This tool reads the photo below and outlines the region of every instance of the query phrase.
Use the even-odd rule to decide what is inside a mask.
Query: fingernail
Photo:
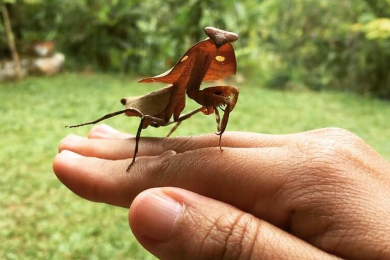
[[[74,158],[78,158],[83,157],[79,154],[68,150],[63,150],[56,156],[59,156],[73,159]]]
[[[69,134],[69,135],[65,137],[62,141],[69,142],[69,143],[78,142],[82,140],[83,140],[87,139],[78,135],[73,134]]]
[[[142,196],[138,202],[133,215],[133,223],[132,228],[134,233],[147,239],[160,242],[168,239],[175,225],[175,224],[183,209],[183,205],[161,191],[149,191]]]
[[[94,129],[95,132],[101,134],[105,136],[110,136],[110,135],[118,133],[119,131],[112,127],[105,124],[102,124],[95,126]]]

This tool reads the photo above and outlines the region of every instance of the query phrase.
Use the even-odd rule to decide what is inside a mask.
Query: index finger
[[[81,138],[70,135],[62,140],[59,147],[59,151],[65,150],[69,150],[82,155],[87,156],[115,160],[131,158],[133,154],[135,146],[135,137],[118,131],[107,131],[107,127],[98,125],[92,128],[89,134],[89,138]],[[197,149],[215,147],[219,147],[219,136],[212,134],[204,134],[204,135],[180,137],[163,138],[141,137],[139,144],[139,148],[137,156],[156,156],[170,150],[180,153]],[[221,147],[244,148],[279,147],[284,145],[290,140],[292,140],[293,135],[272,135],[244,132],[226,132],[222,137]]]

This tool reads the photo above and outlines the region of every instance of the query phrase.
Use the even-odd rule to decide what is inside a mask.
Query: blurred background
[[[382,98],[390,98],[390,78],[389,74],[390,60],[390,0],[356,0],[322,1],[301,0],[287,1],[280,0],[204,1],[193,0],[182,2],[168,0],[164,1],[142,0],[123,1],[51,0],[26,0],[7,5],[17,46],[21,52],[38,41],[54,41],[56,49],[66,54],[66,68],[72,70],[81,70],[88,68],[95,70],[149,75],[159,73],[174,65],[178,57],[193,44],[205,37],[202,29],[206,26],[212,26],[236,32],[240,35],[240,40],[235,44],[240,72],[254,79],[263,86],[274,88],[292,88],[331,89],[346,90],[362,94],[372,94]],[[9,56],[4,26],[0,26],[0,58]]]
[[[155,259],[136,242],[127,225],[127,210],[85,201],[74,195],[57,180],[51,169],[51,162],[56,153],[59,141],[68,134],[74,133],[86,136],[90,127],[65,130],[64,125],[82,123],[122,108],[119,101],[122,97],[141,95],[159,89],[162,85],[136,83],[140,78],[159,74],[172,67],[184,52],[197,42],[205,38],[203,27],[212,26],[237,33],[240,37],[234,44],[238,65],[238,74],[221,83],[226,85],[233,84],[240,88],[240,96],[236,107],[231,116],[227,130],[283,134],[333,126],[348,129],[364,139],[386,158],[390,160],[390,0],[349,0],[329,1],[307,0],[246,0],[238,1],[190,0],[186,1],[126,0],[0,0],[1,11],[0,28],[0,230],[0,259]],[[190,135],[215,132],[214,118],[197,115],[182,124],[174,135]],[[121,130],[134,134],[138,125],[138,118],[117,117],[105,122]],[[142,136],[164,137],[170,130],[164,127],[159,129],[147,128]],[[187,110],[197,108],[195,102],[188,100]],[[21,64],[19,73],[16,64]]]

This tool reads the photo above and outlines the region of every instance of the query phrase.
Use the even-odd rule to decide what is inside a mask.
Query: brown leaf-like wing
[[[174,67],[167,71],[159,75],[153,77],[142,79],[137,82],[143,83],[147,83],[158,82],[171,84],[175,83],[193,61],[196,57],[196,53],[201,49],[206,49],[211,47],[214,45],[208,38],[196,44],[189,49],[179,60]]]
[[[194,63],[199,64],[196,59],[198,54],[201,52],[212,56],[208,56],[207,59],[212,59],[212,60],[206,72],[203,70],[204,78],[199,80],[212,81],[222,79],[228,76],[235,74],[237,68],[235,55],[233,47],[231,43],[237,40],[238,36],[237,34],[225,31],[212,27],[206,27],[205,31],[209,38],[198,43],[191,47],[178,61],[173,68],[159,75],[141,80],[138,82],[147,83],[158,82],[172,84],[176,83],[180,77],[189,77],[192,73]],[[198,72],[203,69],[195,67]]]
[[[160,114],[166,107],[169,101],[171,96],[172,86],[168,86],[161,89],[151,93],[145,95],[134,97],[126,97],[121,100],[122,104],[127,108],[133,108],[138,109],[142,113],[146,115],[150,115],[154,116]],[[133,116],[131,112],[125,114],[129,116]],[[133,114],[136,115],[138,114]]]
[[[225,78],[228,76],[236,74],[237,66],[235,54],[232,43],[227,43],[218,48],[217,51],[216,56],[214,57],[206,74],[203,80],[206,81],[213,81]]]

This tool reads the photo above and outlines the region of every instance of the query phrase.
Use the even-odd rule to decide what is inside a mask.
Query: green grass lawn
[[[0,259],[155,259],[137,243],[128,227],[126,209],[86,201],[73,194],[58,181],[52,171],[51,162],[56,153],[59,141],[69,133],[86,135],[90,127],[67,129],[64,125],[85,122],[122,108],[119,99],[125,96],[141,95],[155,90],[162,86],[155,84],[136,84],[134,78],[124,78],[117,75],[90,75],[64,74],[51,78],[29,78],[18,83],[0,84],[1,137],[0,142]],[[277,134],[298,132],[317,128],[333,126],[348,129],[364,139],[386,158],[390,160],[390,103],[342,93],[284,92],[263,89],[246,82],[239,86],[241,91],[238,104],[231,115],[228,130],[249,131]],[[182,124],[174,135],[189,135],[216,132],[214,116],[206,116],[199,114]],[[105,122],[124,131],[135,134],[140,119],[119,116]],[[164,136],[169,132],[168,128],[151,128],[144,131],[143,136]],[[189,109],[197,107],[191,99],[188,103]]]

